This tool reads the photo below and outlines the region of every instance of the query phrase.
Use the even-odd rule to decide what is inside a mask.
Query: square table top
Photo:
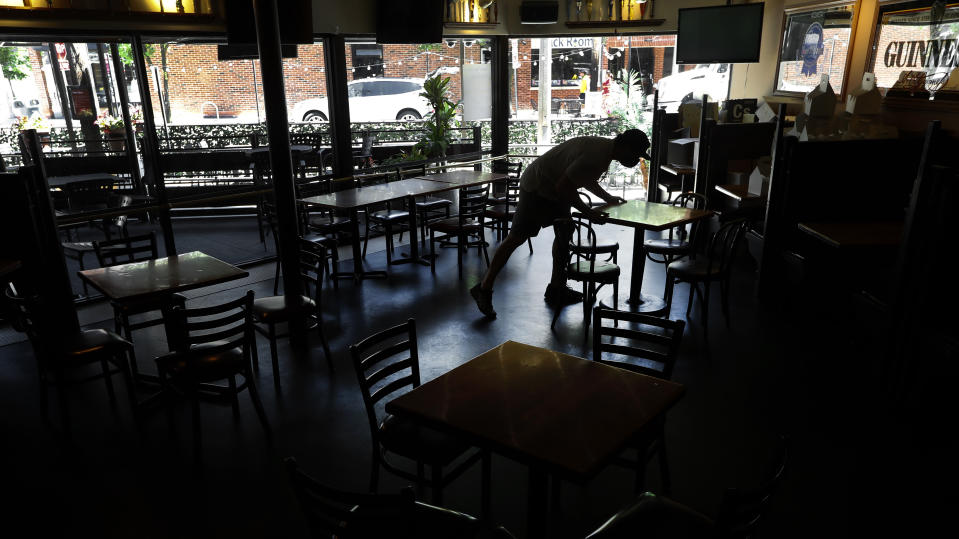
[[[300,202],[311,205],[339,209],[351,209],[412,196],[417,196],[449,190],[454,187],[446,183],[430,181],[420,178],[411,178],[397,181],[337,191],[333,193],[303,198],[299,199]]]
[[[657,231],[664,230],[709,217],[714,213],[708,210],[698,210],[658,203],[654,203],[638,200],[632,200],[622,204],[597,206],[595,210],[608,212],[607,222],[635,228]]]
[[[502,173],[496,173],[468,170],[455,170],[441,173],[435,173],[415,177],[418,179],[422,179],[454,185],[457,187],[466,187],[499,181],[506,179],[509,175]]]
[[[748,185],[738,184],[718,184],[713,186],[715,190],[737,201],[741,202],[745,201],[765,199],[765,196],[748,192]]]
[[[112,300],[122,300],[141,299],[174,293],[229,281],[246,277],[250,273],[199,251],[152,260],[79,271],[79,276],[96,289]]]
[[[865,247],[894,247],[900,245],[904,226],[903,222],[889,221],[879,221],[877,222],[802,222],[797,225],[799,230],[834,248]]]
[[[485,447],[530,465],[543,466],[570,479],[587,480],[614,459],[634,436],[678,401],[686,391],[682,385],[538,347],[511,341],[506,342],[385,405],[388,413],[410,417],[431,427],[460,437],[480,447]]]

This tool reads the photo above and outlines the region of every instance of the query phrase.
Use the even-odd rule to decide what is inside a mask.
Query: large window
[[[369,44],[354,44],[350,46],[352,64],[351,71],[352,75],[350,79],[356,79],[378,77],[384,76],[384,70],[383,49],[381,45]]]
[[[876,33],[872,71],[876,74],[878,87],[889,88],[894,85],[903,71],[921,71],[925,73],[927,88],[934,91],[945,82],[949,75],[959,64],[957,53],[957,39],[959,35],[959,4],[949,4],[940,12],[934,11],[929,1],[894,4],[881,8],[878,26]]]
[[[801,10],[786,10],[784,33],[779,55],[776,91],[783,93],[806,93],[818,84],[823,74],[828,75],[832,87],[837,94],[844,90],[847,60],[852,37],[853,15],[853,2]]]

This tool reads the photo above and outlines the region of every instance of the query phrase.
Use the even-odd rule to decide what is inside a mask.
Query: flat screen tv
[[[686,8],[678,10],[678,31],[676,53],[676,62],[680,64],[741,63],[759,62],[763,22],[764,2],[756,3],[698,8]]]
[[[421,44],[438,43],[442,41],[444,8],[446,4],[441,0],[377,0],[376,5],[376,42],[380,44]]]

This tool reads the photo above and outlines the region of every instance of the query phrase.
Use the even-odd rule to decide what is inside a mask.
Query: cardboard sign
[[[758,100],[754,98],[750,99],[744,99],[726,100],[724,103],[724,109],[726,113],[725,120],[728,123],[742,123],[745,114],[749,114],[754,115],[758,107]]]

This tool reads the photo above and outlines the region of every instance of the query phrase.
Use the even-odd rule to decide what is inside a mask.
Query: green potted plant
[[[424,125],[427,132],[423,139],[415,145],[413,150],[429,157],[445,157],[447,149],[452,140],[450,131],[456,124],[455,115],[459,102],[454,103],[448,97],[450,78],[437,75],[424,80],[424,90],[420,95],[428,100],[433,110],[427,116]]]
[[[112,150],[117,151],[122,151],[125,146],[125,125],[122,117],[117,117],[107,114],[101,114],[95,122],[100,129],[104,137],[108,142]]]

